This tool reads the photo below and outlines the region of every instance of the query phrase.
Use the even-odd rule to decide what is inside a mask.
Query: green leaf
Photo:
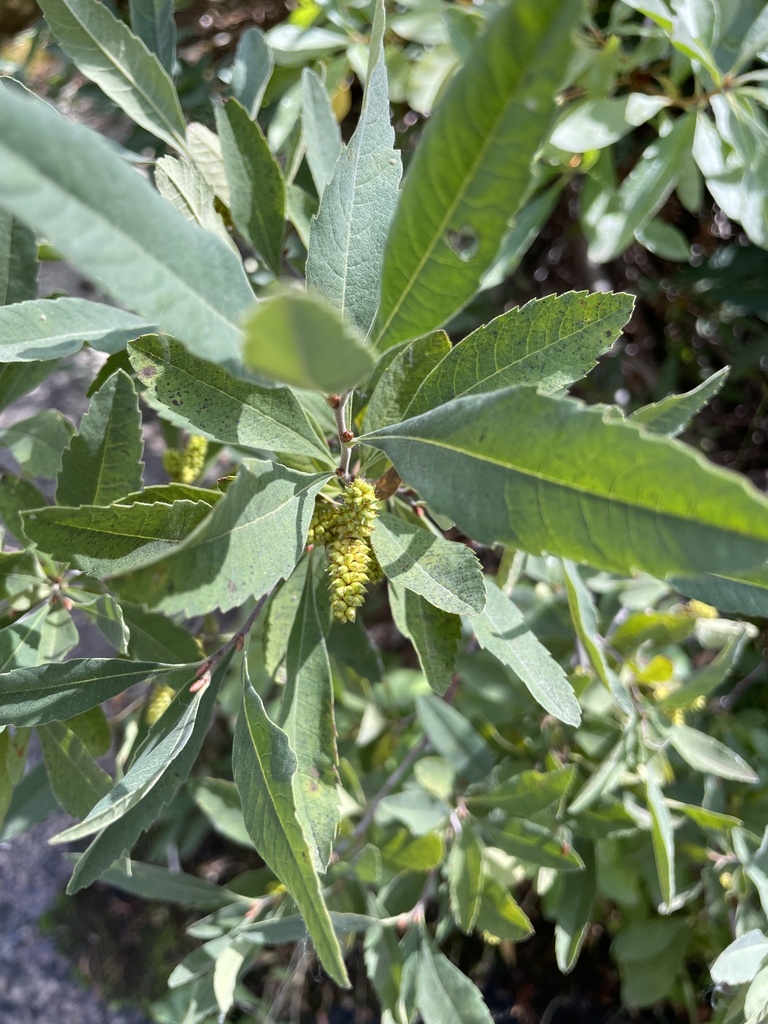
[[[0,682],[0,725],[33,726],[69,718],[98,705],[133,685],[155,675],[177,669],[179,665],[164,665],[152,662],[131,662],[121,659],[74,659],[62,664],[43,664],[37,667],[14,669],[4,674]]]
[[[251,118],[255,119],[257,115],[274,66],[274,57],[261,28],[249,27],[239,37],[232,70],[231,89],[233,94],[245,108]]]
[[[238,606],[250,597],[259,598],[290,573],[303,552],[314,507],[314,498],[328,480],[328,474],[305,474],[267,461],[243,460],[239,465],[237,478],[207,517],[174,551],[155,564],[115,581],[117,591],[128,600],[140,601],[171,614],[183,611],[186,615],[207,614],[216,606],[225,611]]]
[[[53,409],[46,409],[28,418],[0,430],[0,445],[7,448],[22,468],[24,475],[46,479],[54,479],[59,471],[62,453],[69,442],[74,430],[70,422],[57,411]]]
[[[122,348],[129,341],[151,328],[145,321],[116,308],[84,299],[64,297],[52,300],[42,299],[24,302],[0,308],[0,357],[5,361],[28,361],[53,359],[78,352],[86,341],[104,351],[113,352]]]
[[[364,422],[366,431],[372,431],[404,419],[423,380],[451,351],[451,343],[445,331],[436,331],[416,339],[399,350],[390,349],[383,358],[387,358],[390,353],[397,353],[376,382],[369,402],[366,408]]]
[[[293,788],[293,778],[297,770],[297,761],[285,733],[268,718],[260,698],[250,684],[243,662],[243,700],[235,731],[233,754],[234,777],[241,795],[246,826],[262,858],[287,888],[302,915],[323,967],[338,984],[347,987],[349,983],[340,947],[324,902],[308,844],[298,820]]]
[[[0,209],[0,307],[6,305],[36,298],[38,293],[37,276],[38,268],[36,239],[32,231],[4,210]]]
[[[546,551],[623,574],[640,568],[655,576],[735,569],[764,561],[768,529],[768,501],[741,477],[711,465],[698,453],[676,441],[647,433],[625,422],[603,419],[602,411],[571,400],[543,395],[526,386],[452,401],[424,415],[361,437],[362,442],[384,450],[405,482],[417,489],[436,511],[449,516],[469,537],[489,544],[497,541],[536,553]]]
[[[675,846],[671,814],[666,805],[662,791],[649,770],[645,782],[647,804],[651,819],[651,836],[657,875],[662,897],[662,903],[659,909],[661,913],[669,913],[673,910],[676,897],[675,868]]]
[[[380,859],[390,872],[411,871],[425,872],[438,867],[444,859],[444,844],[441,836],[432,831],[414,837],[407,829],[401,829],[381,847]]]
[[[698,698],[708,696],[721,685],[734,669],[749,638],[749,630],[745,628],[729,638],[715,657],[701,669],[693,673],[683,685],[657,701],[657,706],[663,709],[670,709],[690,707]]]
[[[403,965],[403,956],[394,929],[374,925],[367,929],[364,942],[364,957],[367,979],[373,988],[382,1011],[394,1015],[397,1011]],[[375,904],[376,910],[384,916],[383,910],[379,904]],[[398,1019],[392,1016],[393,1021]]]
[[[62,455],[62,466],[58,476],[56,497],[59,505],[88,505],[105,506],[131,492],[141,490],[143,480],[141,417],[133,381],[125,372],[119,371],[109,378],[92,398],[87,412],[81,420],[80,429]]]
[[[481,612],[485,605],[486,597],[481,565],[471,549],[462,544],[448,541],[423,527],[415,525],[387,512],[382,512],[378,519],[371,540],[374,551],[386,576],[394,583],[418,594],[435,606],[447,612],[461,615]]]
[[[29,669],[61,660],[78,643],[78,633],[67,610],[45,603],[0,630],[0,672],[9,672],[15,669]]]
[[[725,570],[719,573],[710,573],[689,577],[671,576],[668,582],[687,597],[697,599],[715,606],[722,611],[734,612],[753,617],[768,617],[768,566],[761,564],[757,569],[736,573]]]
[[[585,871],[578,873],[566,873],[559,875],[556,887],[557,899],[556,903],[555,952],[559,969],[564,974],[570,973],[575,966],[588,931],[596,892],[595,863],[594,851],[590,846],[584,852]]]
[[[22,514],[25,533],[56,560],[69,562],[73,567],[97,576],[125,573],[144,565],[155,562],[174,551],[178,546],[212,510],[206,502],[177,501],[172,504],[165,503],[100,506],[50,507]]]
[[[571,30],[581,14],[581,3],[569,0],[522,0],[504,5],[477,42],[463,68],[455,75],[426,127],[408,172],[386,247],[382,277],[382,298],[375,331],[383,349],[442,325],[472,297],[498,249],[511,216],[523,205],[531,186],[530,164],[548,129],[561,79],[571,54]]]
[[[0,517],[5,525],[19,541],[23,541],[25,537],[20,513],[26,509],[43,507],[47,502],[39,490],[25,479],[8,474],[3,474],[0,478]]]
[[[691,243],[685,234],[673,225],[654,217],[641,228],[636,229],[635,234],[636,240],[651,252],[660,257],[670,261],[688,263],[691,256]],[[679,179],[675,186],[679,187]]]
[[[483,872],[483,844],[466,820],[461,830],[456,836],[450,850],[447,862],[447,869],[451,912],[460,928],[468,935],[472,932],[479,912],[484,883]]]
[[[82,273],[105,288],[117,300],[187,344],[197,354],[220,363],[239,362],[241,317],[255,300],[238,256],[228,245],[185,221],[133,168],[129,167],[106,141],[81,126],[69,123],[44,101],[0,87],[0,108],[3,130],[0,151],[3,173],[0,183],[0,204],[38,230]]]
[[[626,925],[614,938],[611,945],[611,952],[619,966],[622,981],[621,992],[622,1001],[625,1005],[646,1006],[655,1003],[669,994],[685,961],[691,933],[688,923],[685,918],[657,919],[635,921]]]
[[[691,150],[696,122],[695,115],[687,113],[676,119],[667,135],[648,146],[637,163],[621,184],[614,201],[600,219],[596,238],[589,244],[588,257],[596,263],[605,263],[619,255],[632,243],[635,233],[647,225],[662,206],[675,186],[686,156]]]
[[[91,619],[109,644],[120,654],[128,654],[129,631],[123,618],[120,606],[111,594],[100,594],[90,595],[84,600],[78,595],[77,605],[78,609]]]
[[[202,124],[193,121],[187,128],[187,143],[192,160],[196,168],[213,190],[216,197],[229,209],[231,198],[225,170],[220,140],[217,134]]]
[[[343,147],[340,129],[325,87],[318,76],[309,68],[304,68],[302,75],[302,129],[306,150],[306,157],[318,196],[321,197],[327,184],[332,180],[336,164]]]
[[[288,289],[262,302],[246,319],[243,358],[248,366],[264,376],[295,386],[329,392],[342,391],[356,384],[373,368],[373,357],[358,331],[324,300],[296,289]]]
[[[444,825],[449,813],[448,804],[443,800],[432,796],[417,783],[407,783],[401,792],[381,798],[376,811],[375,821],[380,825],[385,826],[394,822],[402,823],[414,836],[423,837]]]
[[[42,0],[40,6],[55,39],[84,75],[96,84],[135,122],[173,147],[183,150],[186,125],[172,80],[158,59],[126,25],[114,16],[107,6],[94,0]]]
[[[286,657],[286,679],[279,722],[296,757],[297,765],[293,786],[297,817],[308,843],[316,872],[324,872],[329,862],[340,814],[337,790],[338,780],[338,757],[333,702],[333,686],[324,630],[317,608],[317,584],[314,568],[311,564],[288,641]],[[323,588],[322,597],[327,601]]]
[[[388,230],[398,199],[398,188],[402,172],[400,153],[394,149],[395,135],[390,123],[388,83],[383,44],[384,22],[384,3],[377,0],[370,40],[368,69],[362,106],[355,132],[337,160],[332,178],[322,193],[319,210],[312,222],[306,270],[308,288],[320,293],[365,335],[369,332],[378,308],[382,260]]]
[[[129,9],[131,25],[134,34],[143,41],[147,48],[156,55],[162,67],[172,76],[176,57],[176,31],[173,0],[129,0]]]
[[[486,942],[496,944],[501,941],[519,942],[532,934],[533,928],[529,919],[515,900],[506,886],[495,878],[487,877],[484,884],[475,926],[477,931],[481,932]]]
[[[750,783],[758,782],[758,776],[750,766],[737,754],[718,740],[686,725],[680,724],[671,727],[668,733],[669,742],[683,759],[695,770],[725,778]]]
[[[400,633],[411,641],[415,649],[423,672],[431,688],[439,694],[444,693],[451,681],[456,669],[456,659],[458,644],[461,637],[461,622],[458,616],[442,611],[413,591],[389,584],[390,605],[394,622]]]
[[[416,699],[416,714],[426,736],[435,750],[449,762],[457,775],[471,782],[485,778],[494,766],[495,760],[493,753],[481,735],[459,711],[432,694],[420,696]]]
[[[587,100],[568,106],[556,125],[550,137],[550,144],[568,152],[579,153],[606,148],[619,140],[670,104],[670,99],[662,94],[657,96],[636,92],[619,97],[607,99]]]
[[[553,868],[559,871],[581,871],[584,866],[582,859],[575,851],[553,836],[549,830],[524,819],[512,819],[499,829],[483,823],[483,829],[492,845],[499,848],[510,856],[526,863],[543,867]]]
[[[479,991],[472,981],[447,959],[433,944],[423,929],[417,976],[416,1006],[425,1024],[445,1024],[450,1021],[454,1024],[492,1024],[492,1019]]]
[[[191,163],[168,156],[163,156],[155,165],[155,184],[161,196],[189,221],[215,234],[229,246],[234,246],[221,217],[214,207],[215,193],[213,188],[199,171]]]
[[[285,188],[282,172],[258,124],[250,118],[245,108],[237,100],[233,99],[215,108],[216,120],[231,199],[232,218],[239,232],[256,249],[276,275],[281,273],[285,206]]]
[[[61,722],[53,722],[39,728],[38,733],[52,789],[60,805],[68,814],[78,817],[85,816],[112,786],[112,778],[98,766],[82,740]]]
[[[209,821],[214,831],[238,845],[251,849],[255,848],[245,826],[240,798],[235,783],[224,779],[204,778],[194,780],[190,783],[192,795],[196,805]]]
[[[264,662],[268,674],[273,678],[280,667],[284,665],[290,637],[302,598],[310,563],[309,558],[301,558],[287,579],[279,584],[271,596],[266,613],[262,635]]]
[[[156,783],[135,806],[101,832],[78,860],[67,890],[70,894],[90,884],[102,875],[125,851],[129,850],[141,833],[150,827],[163,809],[172,799],[190,772],[198,756],[211,721],[219,690],[230,661],[227,656],[215,672],[209,685],[197,694],[191,694],[188,688],[183,689],[172,705],[149,732],[161,737],[174,726],[176,718],[202,693],[192,734],[181,752],[168,765]]]
[[[515,817],[530,818],[562,799],[572,784],[575,772],[575,766],[570,765],[545,773],[533,770],[528,770],[513,776],[500,785],[487,792],[466,797],[467,808],[475,815],[487,814],[497,810],[507,815]]]
[[[149,611],[137,605],[123,602],[121,606],[125,622],[130,631],[129,650],[131,658],[148,661],[152,660],[164,663],[190,664],[201,656],[201,650],[190,633],[165,615]]]
[[[31,391],[52,374],[59,364],[58,359],[49,361],[37,361],[33,363],[16,362],[0,364],[0,409],[4,409],[10,405],[19,398]]]
[[[310,424],[300,402],[289,388],[267,388],[234,378],[223,369],[190,354],[177,341],[148,335],[130,345],[129,356],[139,381],[146,387],[142,397],[165,418],[190,431],[202,431],[219,441],[254,449],[304,455],[332,464],[330,452]]]
[[[486,578],[487,603],[484,611],[469,620],[479,645],[512,670],[528,689],[532,696],[544,709],[570,725],[578,725],[581,719],[580,709],[564,671],[525,623],[524,615],[499,589],[492,581]]]
[[[101,875],[102,881],[107,885],[145,900],[155,900],[167,903],[177,903],[186,908],[214,909],[240,902],[241,898],[226,887],[182,871],[174,871],[152,864],[135,861],[119,861]]]
[[[50,842],[63,843],[74,841],[95,834],[121,818],[137,805],[162,778],[166,770],[182,752],[192,736],[197,714],[203,697],[204,689],[198,689],[186,705],[175,723],[156,744],[138,757],[127,772],[90,811],[83,821],[57,834]],[[183,706],[181,695],[175,699]]]
[[[658,402],[642,407],[631,414],[629,419],[651,431],[673,437],[677,435],[687,427],[691,419],[720,391],[730,372],[729,367],[723,367],[698,386],[685,394],[671,395]]]
[[[414,416],[461,396],[496,391],[509,385],[532,384],[545,392],[555,392],[584,377],[594,366],[597,358],[616,341],[632,312],[634,297],[621,293],[600,293],[571,292],[561,295],[549,295],[508,311],[475,331],[454,347],[425,378],[401,418]]]
[[[755,928],[739,936],[720,954],[712,965],[710,971],[714,984],[720,986],[734,986],[751,982],[768,955],[768,939],[763,932]]]

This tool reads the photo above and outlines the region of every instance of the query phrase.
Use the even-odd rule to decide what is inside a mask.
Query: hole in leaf
[[[469,262],[477,253],[479,246],[479,238],[476,232],[470,227],[466,226],[458,230],[448,229],[445,234],[445,241],[449,248],[464,262]]]

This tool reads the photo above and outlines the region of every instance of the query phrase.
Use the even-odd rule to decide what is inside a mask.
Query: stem
[[[340,396],[338,405],[333,408],[334,416],[337,428],[340,451],[339,475],[346,483],[349,479],[349,469],[351,457],[351,447],[348,442],[344,440],[344,434],[349,430],[347,418],[353,392],[348,390]]]
[[[242,649],[245,637],[252,627],[271,593],[271,590],[258,600],[242,627],[227,641],[208,658],[202,664],[198,670],[196,678],[190,688],[193,693],[208,685],[213,673],[232,649]]]

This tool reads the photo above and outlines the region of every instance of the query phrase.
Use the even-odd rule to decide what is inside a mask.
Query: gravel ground
[[[84,988],[74,977],[74,965],[40,931],[39,920],[64,889],[70,873],[70,868],[61,849],[48,846],[46,840],[70,821],[64,815],[58,815],[0,845],[0,1024],[146,1024],[146,1018],[136,1010],[113,1010],[98,992]]]

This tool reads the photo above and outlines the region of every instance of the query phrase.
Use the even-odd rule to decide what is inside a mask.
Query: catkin
[[[192,484],[198,477],[204,466],[208,447],[208,442],[206,438],[200,435],[191,435],[183,451],[171,448],[166,450],[163,456],[163,464],[166,471],[172,480],[185,484]]]

